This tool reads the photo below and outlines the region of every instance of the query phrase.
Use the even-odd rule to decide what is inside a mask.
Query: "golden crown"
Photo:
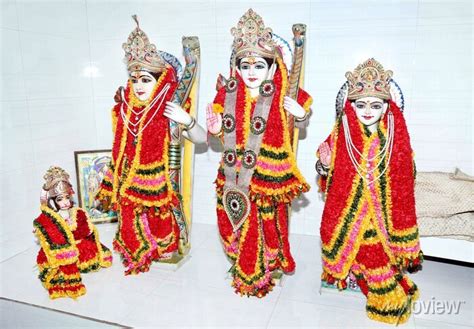
[[[137,26],[130,34],[126,43],[123,43],[122,47],[125,52],[124,62],[127,64],[127,68],[129,72],[140,70],[143,70],[153,72],[162,72],[167,68],[167,64],[160,54],[158,53],[155,45],[150,42],[145,32],[140,29],[138,19],[136,15],[131,16],[136,21]]]
[[[231,32],[234,37],[233,46],[235,59],[244,57],[257,56],[269,58],[274,58],[276,54],[275,44],[272,38],[272,31],[270,28],[266,28],[262,18],[250,8],[240,19],[237,26],[232,28]]]
[[[346,97],[350,100],[353,100],[365,97],[378,97],[382,99],[391,99],[390,88],[390,82],[393,72],[389,70],[385,71],[383,67],[379,62],[372,58],[367,60],[363,63],[357,66],[353,72],[347,72],[345,75],[349,83],[348,96]]]
[[[62,194],[67,194],[69,195],[74,194],[71,183],[69,181],[70,176],[65,170],[59,167],[55,167],[51,166],[48,170],[44,176],[45,182],[43,186],[43,190],[47,192],[47,198],[55,197]]]

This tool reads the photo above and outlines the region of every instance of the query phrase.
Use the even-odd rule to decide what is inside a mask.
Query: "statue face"
[[[132,83],[134,95],[141,101],[145,101],[149,99],[152,93],[154,87],[157,81],[151,74],[145,71],[134,71],[130,73],[130,79]]]
[[[374,97],[365,97],[358,99],[351,104],[354,110],[359,121],[366,126],[373,127],[377,128],[377,125],[380,120],[382,116],[388,108],[388,104],[380,98]]]
[[[251,89],[255,89],[259,88],[262,82],[267,79],[269,68],[268,64],[264,58],[260,57],[245,57],[241,59],[239,67],[239,71],[242,78],[246,86]]]
[[[71,196],[62,194],[63,195],[58,195],[55,199],[56,202],[60,209],[58,210],[65,210],[70,209],[72,205],[71,202]]]

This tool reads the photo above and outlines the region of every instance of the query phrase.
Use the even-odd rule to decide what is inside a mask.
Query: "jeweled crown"
[[[265,27],[262,17],[250,8],[240,19],[237,26],[232,28],[231,32],[234,37],[233,46],[235,58],[240,58],[254,56],[258,56],[268,58],[274,58],[276,54],[275,44],[272,38],[272,29]]]
[[[167,67],[167,63],[158,52],[155,45],[150,42],[145,32],[140,29],[138,19],[136,15],[131,16],[136,21],[137,26],[130,34],[126,43],[123,43],[122,47],[125,52],[124,62],[127,64],[127,68],[129,72],[140,70],[143,70],[156,73],[164,71]]]
[[[51,166],[48,170],[44,176],[45,182],[43,186],[43,190],[47,193],[47,198],[55,197],[62,194],[66,194],[69,195],[74,194],[71,183],[69,181],[70,176],[63,168]]]
[[[385,71],[383,67],[379,62],[372,58],[370,58],[363,63],[357,66],[353,72],[348,71],[345,75],[349,83],[348,94],[347,99],[354,100],[366,97],[378,97],[386,100],[391,98],[390,89],[390,82],[393,72],[389,70]]]

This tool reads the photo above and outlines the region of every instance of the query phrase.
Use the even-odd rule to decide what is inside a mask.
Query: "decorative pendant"
[[[224,151],[223,156],[224,163],[229,167],[233,167],[236,163],[237,159],[236,151],[231,149]]]
[[[265,96],[263,97],[268,97],[272,96],[275,91],[275,86],[272,80],[266,80],[261,83],[259,90],[260,95]]]
[[[227,82],[226,86],[225,87],[227,92],[230,93],[235,92],[237,88],[238,82],[239,81],[235,78],[231,77]]]
[[[235,187],[225,190],[223,198],[224,207],[225,211],[228,216],[233,227],[234,232],[238,230],[249,216],[251,204],[247,194]]]
[[[230,133],[234,131],[236,126],[236,124],[235,120],[233,116],[229,114],[225,114],[223,117],[222,124],[222,128],[225,132],[226,133]]]
[[[263,117],[259,116],[255,116],[257,117],[252,118],[250,128],[253,134],[257,135],[261,134],[265,131],[266,127],[266,121]]]
[[[257,160],[257,156],[254,151],[250,150],[246,150],[243,155],[243,159],[242,163],[245,168],[250,169],[254,168],[256,164]]]

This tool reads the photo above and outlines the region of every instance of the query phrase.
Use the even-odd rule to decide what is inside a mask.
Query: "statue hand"
[[[124,87],[120,86],[117,90],[114,97],[114,101],[117,103],[121,103],[122,101],[122,92],[124,89]]]
[[[208,132],[214,135],[218,135],[221,130],[222,126],[222,116],[219,114],[213,112],[213,109],[211,104],[209,104],[206,109],[206,123]]]
[[[169,101],[166,104],[165,109],[163,115],[171,120],[175,121],[177,123],[182,124],[186,126],[190,125],[192,123],[192,119],[190,115],[180,106],[179,105]]]
[[[285,95],[284,100],[284,109],[292,115],[297,118],[302,118],[305,116],[306,112],[302,106],[298,104],[295,100]]]
[[[328,143],[327,142],[323,142],[319,147],[318,151],[319,153],[319,158],[321,162],[325,167],[329,167],[331,163],[331,150]]]

